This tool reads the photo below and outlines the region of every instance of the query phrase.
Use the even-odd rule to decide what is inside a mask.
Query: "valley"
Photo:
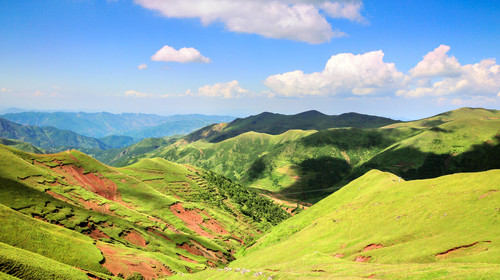
[[[3,225],[0,234],[0,275],[8,279],[164,279],[364,279],[492,279],[500,277],[499,216],[498,196],[500,183],[500,111],[477,108],[461,108],[417,121],[401,122],[358,114],[343,114],[349,118],[336,124],[332,117],[314,111],[289,116],[266,113],[206,127],[185,136],[148,138],[126,147],[110,149],[91,148],[69,149],[53,154],[24,141],[43,138],[3,139],[0,145],[0,219]],[[44,131],[37,127],[19,127],[33,131]]]

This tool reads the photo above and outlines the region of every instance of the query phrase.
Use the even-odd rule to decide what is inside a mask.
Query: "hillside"
[[[339,128],[315,131],[292,130],[279,135],[250,132],[216,143],[212,143],[202,140],[191,142],[182,139],[171,145],[160,147],[142,157],[160,157],[180,163],[196,164],[201,167],[218,172],[232,179],[241,181],[245,185],[280,193],[290,198],[297,198],[304,201],[315,202],[328,195],[357,177],[374,168],[394,173],[406,179],[429,178],[458,172],[475,171],[482,171],[500,167],[500,160],[497,156],[500,152],[500,140],[498,135],[500,124],[500,112],[493,110],[463,108],[433,117],[411,122],[398,123],[375,129]]]
[[[237,119],[224,126],[210,126],[196,131],[184,138],[190,142],[204,139],[209,142],[215,143],[237,136],[246,132],[256,132],[274,135],[281,134],[289,130],[322,130],[332,128],[348,127],[367,128],[375,128],[398,122],[388,118],[366,115],[355,113],[347,113],[339,115],[327,115],[313,110],[293,115],[276,114],[267,112],[241,119]]]
[[[114,276],[130,276],[137,272],[147,279],[178,273],[188,273],[201,270],[208,266],[223,265],[234,258],[233,254],[271,226],[288,217],[286,213],[269,200],[218,175],[189,166],[180,165],[160,159],[145,159],[131,166],[119,169],[111,168],[75,150],[49,155],[29,154],[0,144],[0,219],[3,227],[0,233],[0,272],[24,279],[80,279],[95,278],[110,279]],[[266,213],[272,214],[275,219],[267,218]]]
[[[51,113],[43,112],[22,112],[20,113],[10,113],[2,115],[1,117],[20,124],[44,127],[48,126],[57,128],[63,130],[70,130],[76,133],[90,137],[99,138],[112,135],[116,135],[129,136],[138,139],[153,137],[157,137],[170,136],[178,134],[186,134],[207,125],[215,123],[232,121],[234,117],[219,116],[187,115],[162,116],[151,114],[142,114],[132,113],[114,114],[105,112],[95,113],[85,113],[55,112]]]
[[[17,140],[29,143],[37,147],[51,151],[59,151],[71,148],[84,148],[89,149],[93,148],[104,149],[110,148],[105,143],[95,138],[80,135],[72,131],[66,130],[62,130],[52,127],[42,127],[18,124],[2,118],[0,118],[0,137]]]
[[[500,275],[500,227],[496,226],[500,222],[498,205],[500,189],[500,170],[472,173],[455,174],[427,180],[404,181],[394,174],[372,170],[307,210],[283,222],[245,251],[225,269],[202,272],[182,279],[252,279],[257,275],[273,276],[277,279],[361,279],[365,278],[386,279],[498,279]]]

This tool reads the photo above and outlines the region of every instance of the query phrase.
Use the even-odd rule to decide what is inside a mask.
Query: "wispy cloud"
[[[209,63],[210,59],[204,56],[197,50],[193,48],[182,48],[177,50],[172,47],[165,45],[151,57],[151,60],[156,61],[187,63],[197,62],[200,63]]]
[[[143,70],[147,69],[148,65],[147,67],[147,64],[143,63],[137,66],[138,70]]]
[[[3,93],[9,93],[13,91],[11,90],[6,88],[2,88],[1,90],[0,88],[0,92]]]
[[[186,95],[196,96],[211,97],[234,98],[238,98],[251,95],[250,91],[241,87],[238,81],[234,80],[226,83],[218,83],[210,85],[206,85],[202,87],[198,88],[197,92],[193,92],[190,90],[186,91]]]
[[[258,34],[270,38],[288,39],[316,44],[326,42],[333,38],[345,36],[344,32],[335,30],[325,18],[342,18],[359,22],[365,20],[361,14],[363,7],[362,0],[234,0],[230,1],[224,0],[134,0],[141,6],[158,12],[163,16],[170,18],[199,18],[203,24],[207,25],[217,22],[222,22],[228,30],[239,33],[249,33]]]
[[[171,96],[167,94],[162,95],[158,95],[146,93],[139,92],[134,90],[129,90],[124,93],[124,95],[127,97],[140,98],[166,98]]]

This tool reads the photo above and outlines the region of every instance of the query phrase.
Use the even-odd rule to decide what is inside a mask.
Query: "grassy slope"
[[[41,154],[45,153],[45,151],[30,144],[19,140],[8,139],[0,137],[0,144],[13,147],[14,148],[30,153],[34,153]]]
[[[485,158],[485,154],[495,154],[500,142],[496,137],[500,123],[500,111],[464,108],[418,121],[393,124],[379,129],[364,129],[346,128],[311,131],[292,130],[280,135],[271,135],[262,133],[248,132],[217,143],[211,143],[201,140],[190,143],[182,140],[170,146],[157,149],[144,156],[159,156],[176,162],[194,164],[223,174],[229,178],[242,181],[245,185],[268,190],[281,192],[287,196],[313,202],[324,197],[358,176],[373,168],[392,172],[406,178],[428,178],[457,172],[486,170],[492,168],[500,168],[500,162],[491,156],[487,161],[470,163],[473,158]]]
[[[219,142],[239,135],[250,131],[274,135],[281,134],[289,130],[297,129],[304,130],[321,130],[331,128],[347,127],[370,128],[380,127],[394,123],[395,121],[391,119],[354,113],[349,113],[329,116],[316,111],[308,111],[294,115],[289,115],[275,114],[267,112],[241,119],[237,119],[226,125],[222,126],[210,126],[199,130],[187,136],[186,139],[190,142],[202,139],[212,142]]]
[[[252,271],[241,277],[240,273],[217,271],[211,271],[193,275],[190,279],[215,279],[223,277],[251,279],[253,273],[261,271],[278,279],[341,278],[353,279],[371,276],[382,279],[495,279],[500,277],[500,223],[498,203],[499,199],[500,171],[494,170],[478,173],[455,174],[427,180],[403,181],[393,174],[373,170],[369,172],[307,210],[283,222],[262,238],[231,264],[232,268],[246,268]],[[366,250],[370,244],[382,245],[378,249]],[[362,256],[369,259],[362,264],[354,261]],[[441,254],[453,249],[449,254]]]
[[[208,265],[224,263],[232,258],[231,253],[244,246],[239,242],[251,240],[258,232],[258,224],[249,220],[237,210],[238,205],[227,202],[233,209],[231,213],[198,199],[196,195],[205,192],[206,184],[197,174],[198,170],[158,159],[145,160],[123,169],[110,168],[79,152],[73,151],[50,155],[38,155],[26,153],[0,145],[0,205],[4,210],[1,218],[3,226],[0,241],[44,256],[60,263],[78,267],[98,273],[110,273],[101,266],[103,250],[114,252],[105,257],[107,262],[118,259],[127,252],[146,263],[154,270],[164,266],[173,272],[186,272],[199,270]],[[204,221],[184,222],[170,207],[180,202],[188,215],[200,217]],[[126,275],[134,271],[132,264],[121,271]],[[76,248],[83,253],[66,254],[70,248]],[[217,225],[228,232],[219,233]],[[179,187],[185,193],[176,196]]]

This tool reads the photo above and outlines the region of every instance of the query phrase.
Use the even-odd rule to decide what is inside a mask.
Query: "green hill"
[[[109,279],[113,276],[129,276],[137,272],[148,279],[178,273],[188,273],[201,270],[208,266],[221,266],[234,259],[233,254],[271,226],[288,217],[286,213],[267,199],[218,175],[189,166],[180,165],[161,159],[145,159],[125,168],[117,169],[111,168],[84,154],[75,150],[49,155],[36,155],[0,145],[0,219],[2,226],[0,233],[0,272],[24,279],[76,279],[89,277]],[[265,213],[273,213],[274,221]]]
[[[60,130],[54,127],[42,127],[26,125],[26,126],[12,122],[2,118],[0,118],[0,137],[17,140],[29,143],[35,146],[51,151],[59,151],[71,148],[81,148],[88,149],[92,148],[105,149],[109,148],[105,143],[95,138],[80,135],[74,132],[67,130]]]
[[[289,130],[321,130],[331,128],[347,127],[368,128],[375,128],[398,122],[391,119],[355,113],[348,113],[329,116],[313,110],[293,115],[285,115],[266,112],[253,116],[241,119],[237,119],[224,126],[210,126],[199,130],[187,136],[185,139],[190,142],[205,139],[209,142],[219,142],[239,135],[250,131],[275,135],[284,133]]]
[[[373,168],[394,173],[406,179],[429,178],[459,172],[482,171],[500,167],[500,140],[498,135],[500,126],[500,111],[492,110],[463,108],[433,117],[411,122],[398,123],[380,128],[363,129],[359,128],[338,128],[315,131],[291,130],[279,135],[249,132],[215,143],[208,142],[204,139],[193,142],[182,139],[171,145],[159,147],[141,157],[160,157],[183,164],[193,164],[222,174],[232,179],[240,181],[245,185],[280,193],[288,197],[313,202],[320,200],[359,176]],[[224,130],[224,127],[213,127],[213,131]]]
[[[19,140],[15,140],[3,138],[0,137],[0,144],[13,147],[14,148],[30,153],[42,154],[46,152],[45,151],[30,144]]]
[[[477,173],[462,173],[424,180],[405,181],[390,173],[372,170],[305,211],[283,222],[247,249],[226,269],[206,271],[184,279],[254,279],[258,273],[278,279],[359,279],[367,278],[386,279],[498,279],[500,275],[500,221],[498,204],[500,187],[500,169]]]

